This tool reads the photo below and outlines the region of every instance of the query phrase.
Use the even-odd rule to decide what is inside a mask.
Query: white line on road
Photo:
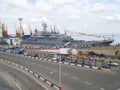
[[[76,77],[72,77],[73,79],[78,80],[78,78]]]
[[[62,73],[62,75],[67,75],[67,73]]]
[[[118,89],[115,90],[120,90],[120,88]]]
[[[40,67],[43,65],[38,65]]]
[[[84,83],[88,85],[92,84],[86,81]]]
[[[106,90],[104,88],[100,88],[100,90]]]
[[[22,90],[20,86],[9,76],[9,78],[14,84],[15,82],[16,87],[17,86],[19,90]]]
[[[53,74],[52,70],[50,73],[51,74]]]
[[[55,69],[53,69],[54,72],[59,72]]]

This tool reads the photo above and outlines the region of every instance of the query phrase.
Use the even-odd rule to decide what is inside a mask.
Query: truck
[[[58,53],[63,54],[70,54],[70,48],[60,48],[58,52]]]

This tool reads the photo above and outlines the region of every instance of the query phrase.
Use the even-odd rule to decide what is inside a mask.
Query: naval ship
[[[34,35],[30,35],[29,38],[27,35],[27,39],[25,35],[24,34],[22,43],[25,44],[33,44],[44,45],[53,46],[57,45],[66,46],[76,46],[83,47],[98,46],[108,46],[115,40],[111,39],[98,41],[92,41],[78,40],[74,40],[71,36],[67,36],[65,32],[65,34],[59,34],[59,32],[54,29],[50,31],[47,30],[47,25],[46,23],[42,23],[43,31],[38,31],[36,28]]]

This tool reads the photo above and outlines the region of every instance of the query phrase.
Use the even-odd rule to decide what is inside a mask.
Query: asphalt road
[[[1,80],[3,79],[0,78],[0,90],[42,90],[46,90],[44,87],[39,84],[34,80],[30,77],[24,73],[18,70],[8,66],[0,63],[0,70],[4,71],[8,76],[9,74],[9,77],[14,77],[11,75],[15,74],[16,76],[16,81],[15,82],[17,82],[17,86],[19,86],[19,88],[20,89],[16,88],[15,89],[10,87],[10,85],[8,88],[8,83],[7,85],[8,81],[7,83],[2,81]],[[5,88],[7,87],[7,89],[3,89],[2,89],[1,85],[2,87],[4,84]],[[14,88],[16,86],[14,82],[14,86],[13,84]]]
[[[0,90],[19,90],[15,84],[14,86],[14,84],[4,72],[0,70]]]
[[[104,71],[100,71],[88,68],[78,67],[67,65],[62,65],[62,82],[63,90],[120,90],[120,73],[118,72]],[[57,63],[50,62],[46,61],[38,60],[27,58],[20,56],[5,54],[1,53],[0,55],[0,59],[1,58],[14,62],[24,65],[34,71],[42,75],[48,79],[49,80],[57,84],[58,84],[59,80],[58,78],[59,74],[59,64]]]

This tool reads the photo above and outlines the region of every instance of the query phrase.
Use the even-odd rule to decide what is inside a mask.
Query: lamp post
[[[61,74],[62,70],[61,65],[61,58],[62,60],[61,56],[61,52],[60,51],[60,55],[59,68],[59,90],[62,90],[61,79]]]
[[[59,66],[59,90],[62,90],[61,79],[62,74],[61,73],[61,65],[62,61],[61,63],[62,59],[61,56],[62,54],[67,55],[65,54],[70,54],[70,48],[64,48],[70,44],[70,41],[69,41],[63,45],[63,48],[59,48],[60,59]]]

